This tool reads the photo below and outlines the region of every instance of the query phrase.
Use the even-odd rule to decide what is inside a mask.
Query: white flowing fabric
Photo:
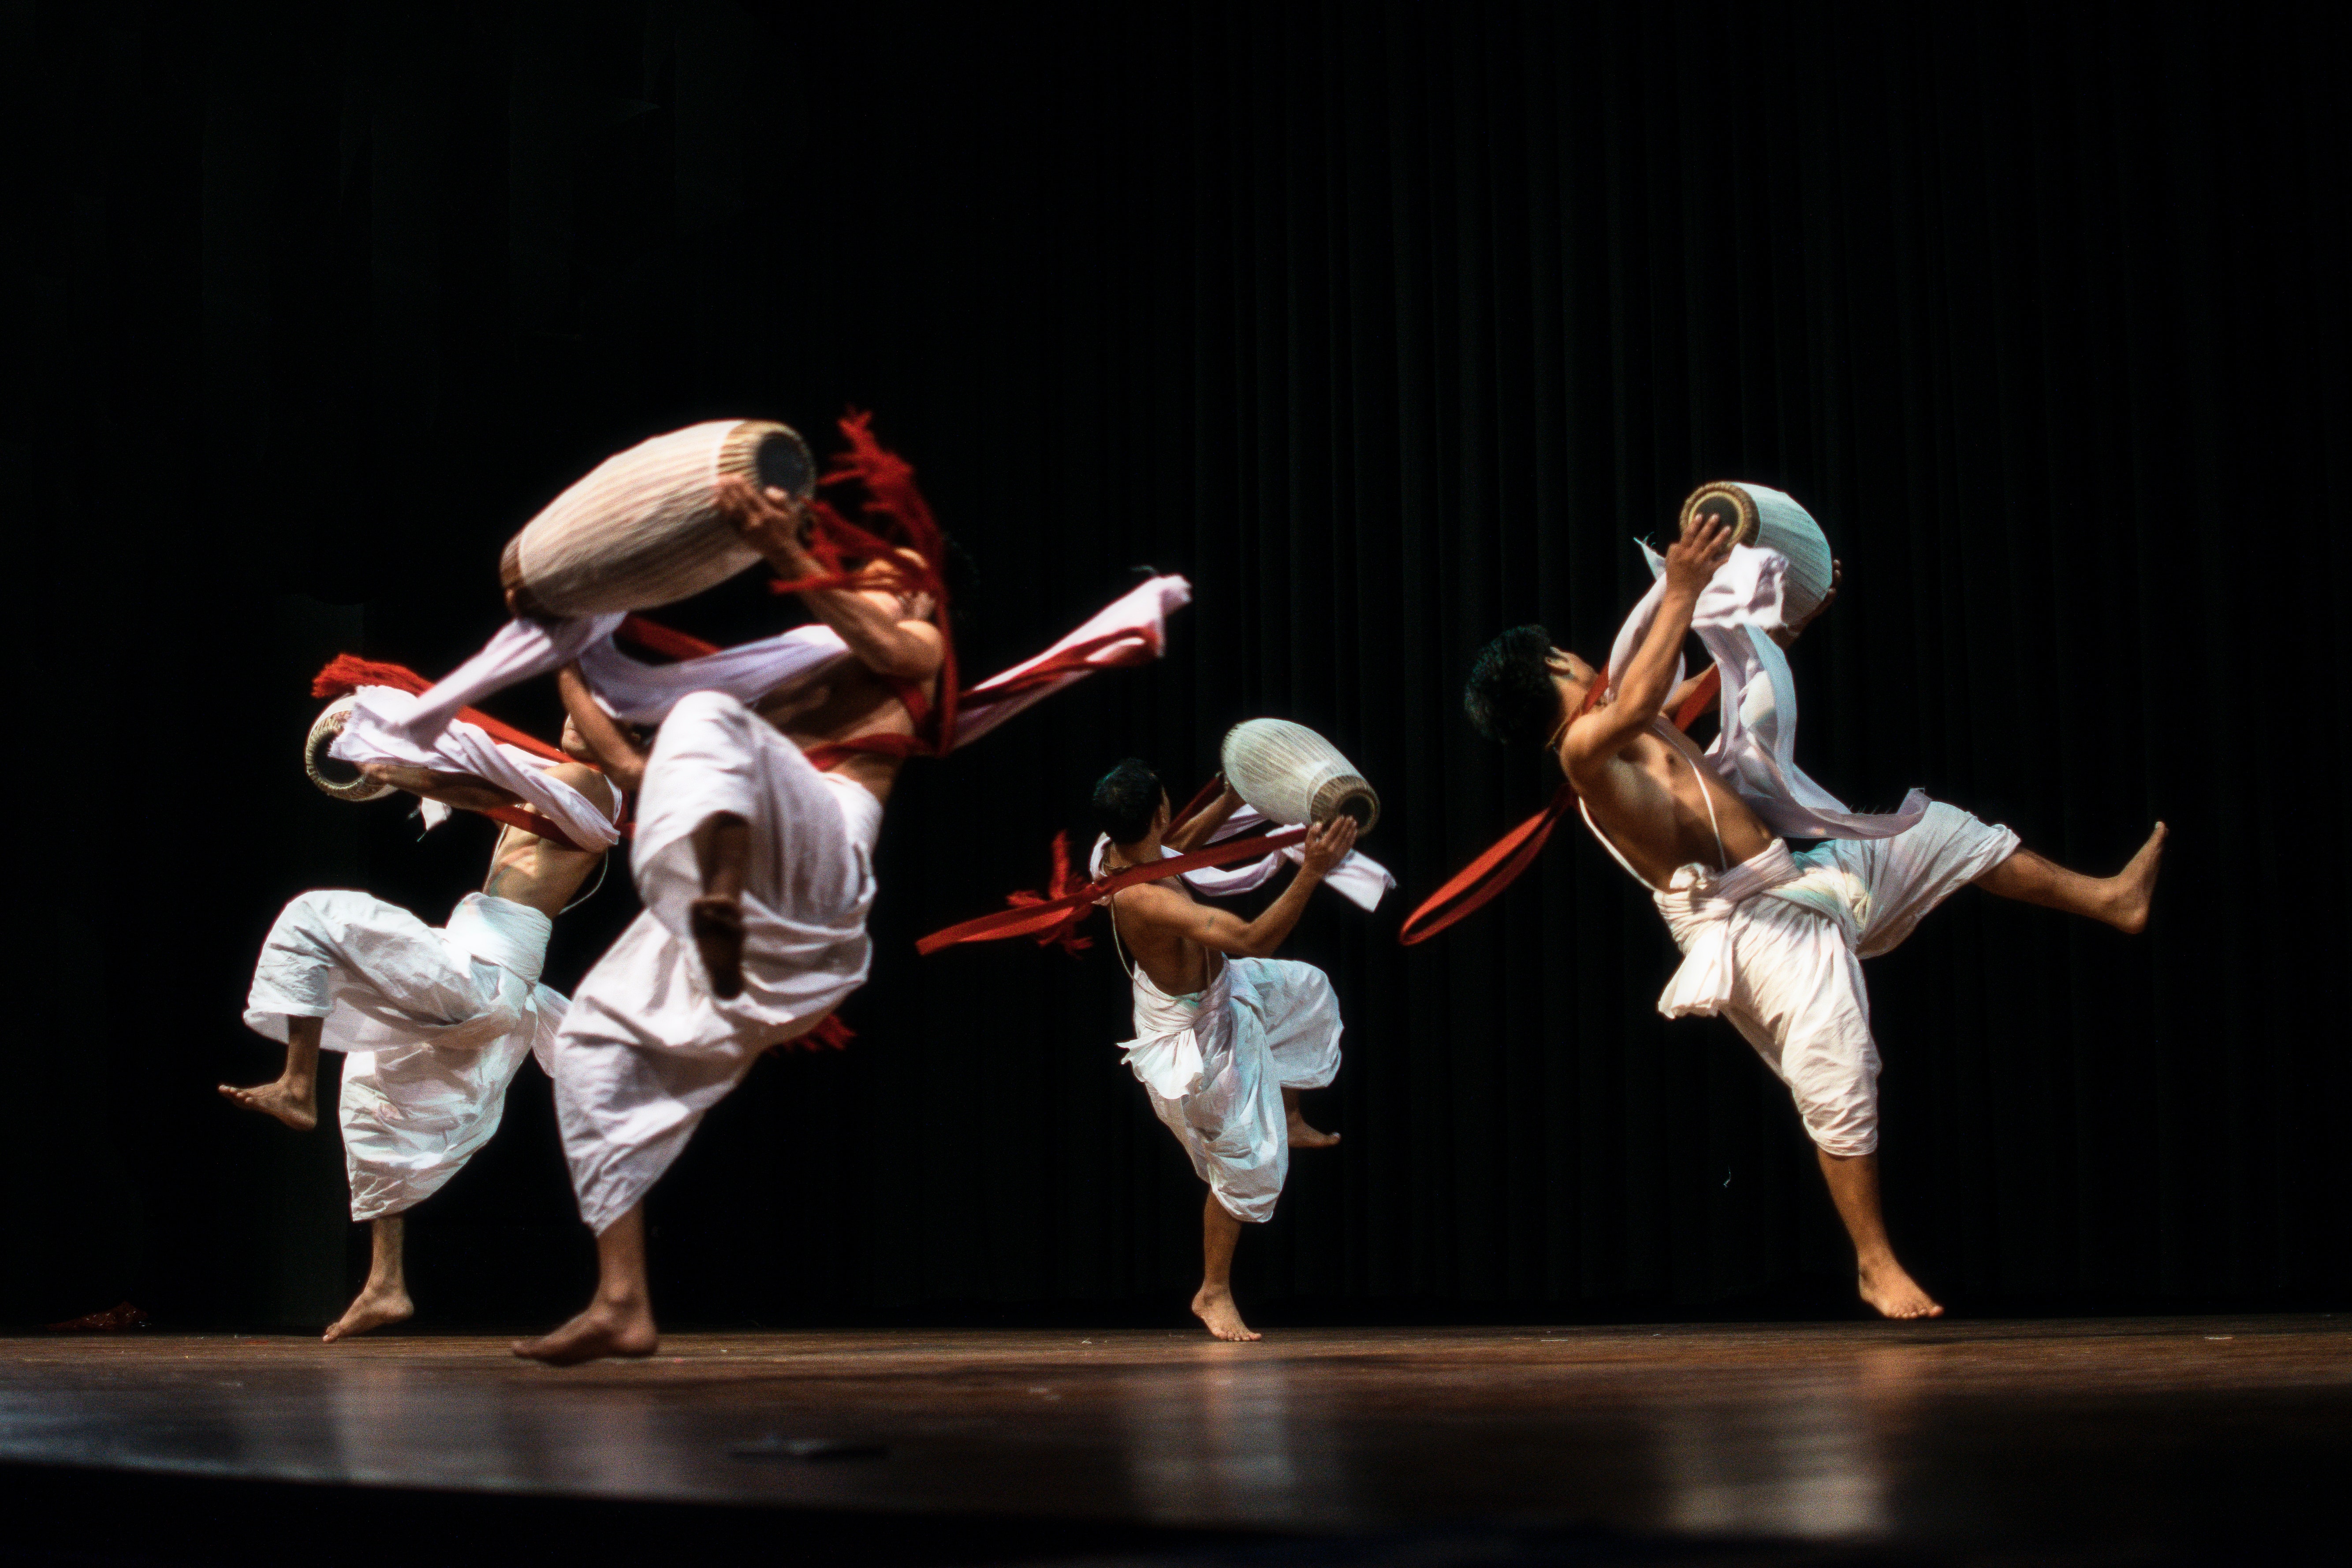
[[[1927,809],[1927,796],[1914,789],[1894,814],[1856,814],[1802,772],[1794,762],[1798,708],[1792,671],[1771,633],[1783,627],[1786,557],[1774,551],[1737,545],[1698,599],[1691,625],[1722,672],[1718,735],[1706,750],[1706,760],[1775,833],[1800,838],[1868,838],[1887,837],[1916,825]],[[1665,589],[1663,559],[1643,545],[1656,581],[1624,624],[1612,649],[1608,670],[1622,676],[1652,624]],[[1674,679],[1679,685],[1684,670],[1678,658]]]
[[[871,956],[865,924],[876,890],[869,856],[883,814],[877,797],[850,779],[819,773],[793,743],[730,694],[703,690],[678,700],[657,734],[646,768],[631,859],[645,909],[580,985],[554,1050],[557,1111],[583,1218],[598,1234],[635,1204],[676,1159],[707,1110],[730,1091],[763,1050],[809,1032],[864,983]],[[689,931],[689,909],[703,889],[690,836],[720,812],[740,816],[750,825],[751,856],[742,899],[744,991],[732,1000],[716,999]]]
[[[1303,863],[1304,852],[1297,845],[1273,851],[1258,860],[1181,873],[1181,879],[1206,896],[1216,897],[1237,895],[1265,885],[1286,860],[1295,865]],[[1396,886],[1395,878],[1380,863],[1352,849],[1326,877],[1326,885],[1368,912],[1377,908],[1384,893]],[[1253,807],[1241,806],[1210,837],[1209,843],[1223,842],[1264,826],[1266,819]],[[1090,853],[1089,879],[1100,878],[1109,844],[1107,835],[1098,835]],[[1173,858],[1179,853],[1162,847],[1162,858]]]
[[[1226,959],[1207,991],[1170,997],[1138,967],[1132,973],[1135,1039],[1122,1045],[1123,1059],[1146,1089],[1154,1111],[1176,1137],[1223,1208],[1245,1223],[1270,1219],[1286,1178],[1288,1150],[1283,1089],[1318,1089],[1331,1082],[1339,1066],[1342,1026],[1334,992],[1323,972],[1304,963],[1265,959]]]
[[[601,850],[617,843],[624,803],[615,786],[611,812],[599,808],[580,791],[551,774],[552,761],[496,740],[474,724],[455,720],[421,744],[410,739],[407,723],[420,699],[395,688],[370,685],[355,689],[353,708],[329,754],[351,763],[387,763],[464,774],[511,793],[554,822],[583,850]],[[422,803],[427,826],[436,826],[453,813],[446,804],[427,799]]]
[[[405,1211],[443,1185],[496,1131],[501,1118],[504,1094],[526,1056],[538,1053],[543,1066],[567,1000],[538,981],[552,921],[536,909],[479,893],[467,894],[438,931],[408,911],[358,891],[330,889],[306,892],[289,903],[267,938],[243,1016],[249,1028],[283,1044],[294,1016],[320,1018],[322,1048],[347,1053],[339,1102],[354,1221]]]

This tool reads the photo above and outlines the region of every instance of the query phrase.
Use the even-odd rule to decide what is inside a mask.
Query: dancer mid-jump
[[[1895,948],[1927,912],[1964,885],[2098,920],[2131,934],[2145,927],[2167,828],[2159,822],[2125,869],[2105,879],[2075,874],[2021,847],[2015,833],[1917,795],[1893,818],[1850,817],[1801,775],[1806,800],[1776,803],[1768,790],[1736,791],[1722,767],[1662,719],[1690,700],[1705,675],[1675,687],[1680,650],[1696,615],[1724,679],[1727,724],[1795,710],[1780,649],[1801,629],[1780,617],[1780,557],[1733,544],[1724,521],[1699,510],[1666,553],[1645,630],[1629,623],[1621,668],[1606,672],[1555,647],[1543,626],[1519,626],[1496,637],[1478,656],[1465,697],[1473,723],[1492,741],[1550,750],[1601,843],[1650,889],[1685,959],[1659,1004],[1666,1016],[1725,1016],[1790,1088],[1857,1256],[1860,1295],[1887,1318],[1920,1318],[1943,1311],[1896,1261],[1883,1223],[1876,1162],[1878,1058],[1859,961]],[[1780,836],[1822,837],[1856,831],[1796,855]],[[1794,773],[1769,755],[1746,784]],[[1777,832],[1759,810],[1784,819]]]

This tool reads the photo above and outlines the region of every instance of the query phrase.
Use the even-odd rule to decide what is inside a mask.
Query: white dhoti
[[[635,1205],[678,1155],[704,1114],[736,1085],[762,1051],[810,1031],[864,983],[871,956],[865,925],[876,889],[869,857],[881,820],[880,802],[855,781],[818,772],[794,745],[731,695],[702,690],[677,700],[659,731],[645,774],[631,865],[645,910],[582,983],[554,1047],[553,1078],[564,1145],[583,1218],[598,1234]],[[691,835],[721,813],[748,822],[751,846],[743,894],[743,992],[733,1000],[716,999],[689,931],[689,909],[703,889]]]
[[[1283,1089],[1311,1089],[1330,1084],[1339,1066],[1342,1026],[1333,988],[1323,972],[1302,962],[1229,958],[1205,992],[1170,997],[1139,968],[1132,973],[1135,1039],[1123,1045],[1124,1060],[1146,1089],[1154,1111],[1175,1135],[1221,1205],[1241,1221],[1261,1223],[1271,1217],[1286,1177],[1288,1149]]]
[[[1932,803],[1918,824],[1887,838],[1832,840],[1799,855],[1777,839],[1768,850],[1722,873],[1685,866],[1654,898],[1685,957],[1658,1004],[1665,1016],[1719,1016],[1729,1019],[1789,1088],[1810,1135],[1822,1150],[1843,1158],[1870,1153],[1877,1145],[1877,1082],[1880,1068],[1861,962],[1898,946],[1927,911],[2016,851],[2018,837],[1946,803]]]
[[[465,896],[441,930],[429,927],[409,911],[362,892],[331,889],[303,893],[289,903],[268,933],[249,994],[244,1022],[257,1033],[283,1043],[292,1016],[321,1019],[321,1047],[347,1054],[339,1106],[355,1221],[404,1211],[442,1186],[498,1129],[507,1089],[528,1054],[545,1050],[566,1009],[562,995],[537,984],[552,923],[547,915],[525,905],[476,892]]]

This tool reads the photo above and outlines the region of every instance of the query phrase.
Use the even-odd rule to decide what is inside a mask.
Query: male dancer
[[[353,889],[315,889],[289,903],[266,939],[244,1016],[248,1027],[288,1047],[277,1080],[248,1089],[219,1085],[223,1097],[305,1131],[316,1126],[315,1079],[321,1047],[347,1052],[339,1100],[353,1221],[372,1224],[372,1270],[359,1296],[322,1336],[327,1343],[411,1317],[404,1265],[404,1212],[444,1185],[498,1130],[505,1092],[527,1055],[543,1050],[566,1005],[561,994],[537,984],[554,918],[604,858],[509,826],[502,827],[482,892],[467,894],[437,931],[406,910]],[[477,779],[420,768],[371,762],[361,770],[380,782],[455,806],[480,810],[519,804],[516,796]],[[576,761],[548,767],[546,773],[616,818],[620,801],[597,771]],[[577,732],[566,726],[565,751],[583,754]]]
[[[1182,1144],[1210,1191],[1203,1207],[1204,1273],[1192,1309],[1213,1336],[1229,1342],[1259,1340],[1240,1316],[1230,1289],[1231,1263],[1242,1224],[1269,1220],[1286,1181],[1289,1147],[1325,1148],[1340,1141],[1307,1124],[1297,1103],[1302,1091],[1327,1086],[1339,1070],[1341,1022],[1329,980],[1311,964],[1269,958],[1297,925],[1315,888],[1349,854],[1358,831],[1354,818],[1343,816],[1308,830],[1298,871],[1280,896],[1252,921],[1194,900],[1177,878],[1143,882],[1109,897],[1116,938],[1132,956],[1135,1039],[1123,1046],[1127,1063],[1146,1088],[1154,1111]],[[1243,803],[1229,785],[1213,804],[1171,831],[1169,799],[1155,773],[1130,758],[1107,773],[1093,792],[1093,814],[1110,844],[1097,874],[1108,874],[1202,847]]]
[[[865,923],[877,888],[869,858],[903,752],[839,749],[872,737],[914,737],[917,707],[934,702],[946,649],[926,595],[898,592],[889,563],[873,561],[846,586],[803,587],[799,596],[846,642],[850,655],[814,683],[754,708],[720,691],[698,690],[676,702],[646,752],[598,707],[576,668],[559,680],[572,721],[614,776],[644,780],[631,866],[646,909],[583,982],[553,1048],[558,1111],[583,1218],[597,1235],[599,1281],[588,1309],[548,1335],[514,1345],[516,1354],[564,1365],[608,1355],[650,1355],[659,1342],[646,1274],[644,1196],[683,1149],[702,1116],[738,1084],[761,1052],[810,1033],[864,982],[871,955]],[[742,495],[736,515],[744,537],[791,583],[821,578],[827,569],[810,551],[810,510],[779,489]],[[926,564],[910,552],[898,552],[918,572]]]
[[[2017,836],[1947,804],[1924,802],[1914,824],[1886,837],[1835,839],[1796,856],[1683,733],[1660,719],[1689,697],[1698,679],[1673,690],[1680,650],[1703,593],[1733,553],[1725,522],[1701,510],[1666,553],[1654,617],[1622,669],[1604,672],[1554,647],[1542,626],[1520,626],[1499,636],[1479,655],[1465,696],[1472,721],[1490,740],[1550,749],[1601,843],[1648,888],[1686,959],[1659,1004],[1662,1014],[1727,1016],[1791,1091],[1856,1254],[1860,1296],[1886,1318],[1934,1317],[1943,1310],[1895,1260],[1883,1223],[1875,1154],[1877,1056],[1859,961],[1892,950],[1929,910],[1970,881],[1994,894],[2081,914],[2134,934],[2145,928],[2167,828],[2160,822],[2120,874],[2098,879],[2070,871],[2020,846]]]

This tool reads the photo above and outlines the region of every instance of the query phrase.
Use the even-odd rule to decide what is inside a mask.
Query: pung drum
[[[721,481],[740,478],[759,488],[774,486],[805,500],[815,493],[816,465],[803,439],[788,426],[771,421],[721,419],[650,438],[609,458],[563,492],[509,542],[500,558],[500,575],[518,613],[544,619],[647,609],[686,599],[740,573],[760,558],[717,502]]]
[[[348,693],[328,705],[310,727],[305,744],[306,776],[321,791],[336,799],[350,802],[371,801],[394,793],[394,786],[367,777],[355,763],[330,756],[330,749],[343,729],[357,698]]]
[[[1694,516],[1704,512],[1732,526],[1734,543],[1775,551],[1790,563],[1785,581],[1785,608],[1790,621],[1800,624],[1818,608],[1832,587],[1833,564],[1829,544],[1819,524],[1802,506],[1783,491],[1747,481],[1718,481],[1701,486],[1684,502],[1679,520],[1686,527]]]
[[[1245,802],[1270,820],[1289,825],[1323,824],[1343,814],[1354,817],[1360,831],[1369,831],[1380,819],[1379,795],[1350,762],[1317,731],[1279,719],[1260,718],[1236,724],[1224,737],[1220,755],[1226,780]]]

